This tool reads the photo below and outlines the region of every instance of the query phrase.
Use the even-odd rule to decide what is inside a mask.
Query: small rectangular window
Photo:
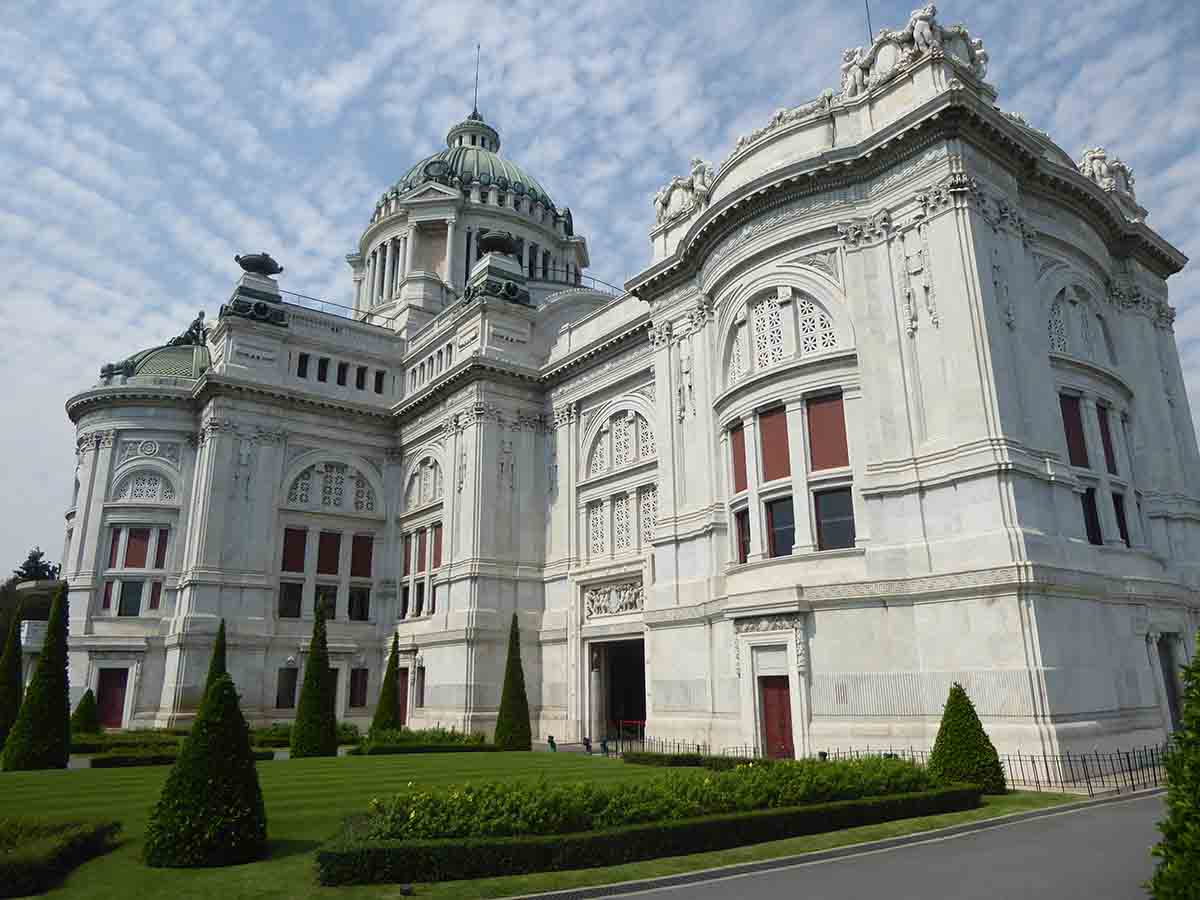
[[[411,573],[412,547],[413,534],[405,534],[403,541],[402,574],[407,575]]]
[[[1068,450],[1068,458],[1071,465],[1085,468],[1089,467],[1089,462],[1082,420],[1080,397],[1074,395],[1060,394],[1060,405]]]
[[[160,608],[161,600],[162,582],[156,581],[152,583],[152,589],[149,604],[149,610],[157,610]]]
[[[281,581],[279,586],[278,605],[277,614],[279,618],[300,618],[302,609],[303,583],[299,582]]]
[[[372,578],[373,558],[373,547],[374,539],[372,535],[366,534],[353,535],[351,558],[351,576],[357,578]]]
[[[1094,488],[1087,488],[1081,496],[1081,501],[1086,534],[1089,542],[1094,545],[1103,545],[1103,538],[1096,500],[1096,493]]]
[[[318,547],[317,575],[337,575],[339,571],[339,564],[341,537],[341,532],[320,532]]]
[[[1117,493],[1113,493],[1113,499],[1114,511],[1120,537],[1127,548],[1131,546],[1128,529],[1124,499],[1124,495]]]
[[[432,568],[436,569],[440,567],[442,563],[442,523],[437,523],[432,527],[433,535],[433,557]]]
[[[278,670],[276,709],[291,709],[295,708],[296,691],[298,676],[298,669],[293,667],[286,667]]]
[[[410,594],[410,588],[407,584],[402,586],[400,600],[400,619],[408,619]]]
[[[367,706],[368,682],[368,668],[353,668],[350,674],[349,705],[353,709]]]
[[[1098,404],[1097,408],[1100,431],[1107,471],[1115,476],[1118,472],[1110,426],[1108,407]]]
[[[416,533],[417,551],[416,572],[420,573],[425,571],[426,563],[426,529],[419,529]]]
[[[749,511],[744,509],[735,512],[735,525],[737,545],[737,563],[747,563],[750,546],[750,530]]]
[[[734,492],[738,493],[747,490],[747,475],[744,428],[739,424],[730,429],[730,443],[732,458]]]
[[[150,535],[150,528],[131,528],[128,532],[124,568],[146,568]]]
[[[762,455],[764,480],[768,482],[790,476],[789,448],[786,411],[782,408],[777,408],[759,415],[759,431],[762,444]]]
[[[847,438],[842,395],[809,399],[806,404],[811,462],[814,471],[849,466]]]
[[[317,374],[317,382],[326,382],[328,377],[328,371],[330,359],[326,357],[322,357],[318,359]]]
[[[422,709],[425,705],[425,666],[419,666],[416,670],[414,682],[414,706]]]
[[[282,563],[281,567],[283,571],[294,572],[303,572],[305,567],[305,558],[307,534],[305,529],[285,528],[284,533]]]
[[[141,598],[143,590],[144,582],[140,580],[122,580],[120,584],[118,615],[134,617],[140,615],[141,603]]]
[[[301,378],[308,378],[308,371],[310,355],[307,353],[299,353],[297,361],[297,376]]]
[[[853,548],[855,541],[855,531],[852,495],[851,489],[847,487],[814,493],[814,504],[819,550]]]
[[[340,362],[337,364],[336,375],[336,383],[340,386],[346,386],[348,377],[349,364],[345,362]]]
[[[349,591],[348,612],[348,618],[353,621],[365,622],[370,620],[370,599],[371,589],[367,587],[351,587]]]
[[[788,497],[770,502],[766,506],[769,543],[769,554],[772,558],[791,554],[794,541],[794,515],[792,498]]]
[[[104,584],[102,600],[102,610],[110,610],[112,605],[112,597],[113,581],[106,581]]]
[[[314,600],[314,615],[317,610],[323,610],[326,619],[337,619],[337,602],[338,586],[333,584],[318,584],[315,589]]]
[[[423,614],[424,609],[425,589],[425,584],[423,581],[416,584],[416,596],[415,615],[419,617]]]
[[[117,566],[121,529],[113,528],[111,536],[110,549],[108,563],[108,568],[114,568]]]
[[[169,529],[159,529],[156,547],[154,569],[165,569],[165,564],[166,554],[169,537]]]
[[[377,394],[383,394],[384,390],[384,385],[385,373],[381,370],[377,370],[374,375],[374,392]]]
[[[356,370],[356,378],[355,387],[359,390],[365,390],[366,384],[366,378],[368,370],[366,366],[358,366]]]

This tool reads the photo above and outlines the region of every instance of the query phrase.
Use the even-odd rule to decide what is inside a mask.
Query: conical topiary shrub
[[[392,731],[400,729],[404,724],[400,721],[399,706],[398,636],[393,634],[391,649],[380,690],[379,699],[368,735],[369,738],[384,731]]]
[[[329,670],[324,608],[319,606],[316,611],[312,636],[295,721],[291,730],[290,755],[294,758],[337,755],[337,730],[331,674]]]
[[[20,640],[20,610],[19,605],[13,612],[0,658],[0,749],[4,746],[8,735],[16,721],[21,706],[23,694],[22,667],[22,650]]]
[[[81,698],[70,720],[72,734],[94,734],[102,731],[98,716],[98,709],[93,691],[89,688]]]
[[[970,699],[961,685],[956,682],[951,687],[935,743],[929,759],[928,769],[931,774],[947,783],[962,782],[976,784],[987,794],[1003,794],[1006,790],[1005,776],[996,750],[981,723]]]
[[[226,674],[219,674],[205,693],[197,718],[170,773],[147,826],[144,860],[153,867],[192,867],[232,865],[260,859],[267,853],[266,812],[251,747],[249,729],[241,711],[233,680]]]
[[[532,739],[529,711],[520,652],[520,643],[517,614],[513,613],[511,624],[505,675],[495,731],[494,743],[502,750],[531,750]]]
[[[45,638],[33,677],[25,693],[17,719],[6,740],[3,755],[3,771],[66,768],[70,751],[70,717],[67,642],[67,610],[66,587],[62,585],[52,603]]]
[[[205,683],[205,695],[218,676],[227,674],[226,655],[226,633],[225,620],[221,618]]]
[[[1182,724],[1172,735],[1172,745],[1164,758],[1168,788],[1166,798],[1167,816],[1158,826],[1163,836],[1152,852],[1159,861],[1153,877],[1147,886],[1155,900],[1193,900],[1200,895],[1200,659],[1193,659],[1192,664],[1183,668],[1184,690],[1182,700]]]

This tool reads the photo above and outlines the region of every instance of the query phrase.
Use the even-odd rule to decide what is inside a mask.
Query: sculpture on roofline
[[[694,156],[691,160],[691,173],[687,176],[676,176],[665,186],[657,191],[654,197],[654,205],[657,224],[689,217],[708,205],[711,187],[716,175],[712,165]]]
[[[863,93],[866,89],[867,74],[864,65],[864,52],[862,47],[854,47],[845,50],[843,54],[843,62],[841,66],[842,78],[842,95],[846,97],[853,97]]]
[[[908,23],[902,34],[912,39],[916,53],[923,53],[941,45],[940,30],[935,21],[937,11],[935,3],[929,4],[912,12]]]
[[[207,341],[208,330],[204,323],[205,314],[202,309],[184,332],[168,342],[168,346],[203,346]]]

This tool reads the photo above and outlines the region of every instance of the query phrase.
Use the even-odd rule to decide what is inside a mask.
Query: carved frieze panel
[[[135,458],[156,458],[178,469],[180,465],[181,444],[179,442],[161,441],[150,439],[141,440],[126,440],[121,442],[118,463],[124,463]]]
[[[741,677],[739,636],[775,632],[791,632],[794,638],[795,665],[798,672],[805,673],[809,672],[809,658],[807,644],[807,629],[804,613],[787,613],[783,614],[758,616],[735,619],[734,624],[735,638],[734,642],[735,660],[735,673]]]
[[[590,621],[595,619],[638,612],[644,610],[644,590],[640,580],[587,588],[584,594],[584,609],[585,619]]]

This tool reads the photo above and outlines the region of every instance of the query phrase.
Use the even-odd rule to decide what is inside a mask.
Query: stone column
[[[445,281],[453,287],[456,283],[456,251],[457,237],[456,220],[452,218],[447,220],[447,240],[445,260],[446,271]]]
[[[376,296],[381,303],[385,297],[385,271],[386,267],[385,262],[385,245],[381,244],[377,251],[378,258],[376,267],[377,275]]]
[[[792,552],[811,552],[815,547],[810,506],[811,502],[807,487],[807,435],[806,408],[802,399],[786,403],[786,412],[793,509],[795,528]]]
[[[849,461],[852,472],[852,500],[854,513],[855,547],[862,547],[870,539],[870,529],[864,501],[861,492],[862,487],[866,482],[866,463],[867,449],[866,416],[871,415],[865,406],[860,385],[852,385],[843,388],[843,412],[845,420]]]
[[[384,282],[383,299],[389,299],[393,296],[394,276],[394,267],[396,252],[394,237],[387,240],[384,246],[386,249]]]
[[[368,258],[366,269],[366,287],[365,306],[370,307],[374,305],[375,301],[375,271],[377,256],[377,251],[372,251]]]
[[[406,277],[412,273],[415,253],[417,226],[414,225],[409,227],[409,231],[405,238],[405,251],[404,272]]]
[[[595,745],[604,737],[603,678],[601,667],[602,654],[599,647],[594,645],[589,648],[589,674],[590,736]]]

